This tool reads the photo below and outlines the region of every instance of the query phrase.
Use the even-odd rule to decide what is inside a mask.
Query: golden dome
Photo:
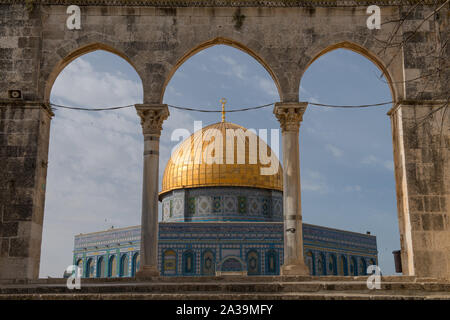
[[[266,143],[250,130],[229,122],[220,122],[205,127],[192,135],[188,139],[184,140],[174,152],[165,169],[162,181],[162,189],[160,196],[175,189],[218,186],[234,186],[270,189],[283,191],[282,168],[277,157]],[[220,142],[215,143],[218,132],[222,138],[217,138],[217,142],[223,140],[223,155],[216,154],[216,148],[220,150]],[[259,154],[260,147],[263,155],[266,149],[267,159],[261,160]],[[249,142],[256,141],[256,148],[249,148]],[[242,161],[242,153],[238,154],[238,149],[245,152],[245,161]],[[233,135],[226,133],[230,128],[236,138],[233,142]],[[211,158],[217,157],[216,163],[212,163]],[[228,145],[230,152],[226,152]],[[271,171],[275,174],[266,174]],[[243,147],[245,141],[245,150]],[[233,152],[230,151],[233,146]],[[266,170],[264,174],[260,173]]]

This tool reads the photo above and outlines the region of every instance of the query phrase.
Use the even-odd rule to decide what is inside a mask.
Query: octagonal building
[[[225,273],[235,273],[249,275],[278,275],[283,261],[283,195],[282,166],[273,151],[253,131],[223,120],[195,132],[180,144],[165,167],[159,199],[162,204],[162,220],[159,224],[158,263],[161,275],[170,276],[208,276]],[[305,261],[312,275],[354,275],[365,274],[368,265],[377,263],[377,248],[375,236],[311,225],[303,224]],[[75,236],[74,263],[83,269],[83,277],[120,277],[133,276],[139,267],[140,226],[136,226]]]

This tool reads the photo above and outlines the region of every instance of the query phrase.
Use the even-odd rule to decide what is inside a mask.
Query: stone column
[[[158,189],[159,185],[158,181],[159,173],[159,141],[163,122],[169,115],[168,107],[164,104],[141,104],[135,106],[138,114],[141,119],[141,123],[144,137],[144,155],[143,178],[142,208],[141,229],[140,256],[140,267],[136,277],[159,276],[158,261]]]
[[[303,253],[303,240],[301,206],[300,167],[299,156],[299,129],[302,118],[307,106],[306,102],[297,102],[293,103],[275,103],[274,113],[280,123],[282,131],[283,173],[283,201],[284,223],[284,263],[281,269],[281,275],[309,275],[309,270],[304,262]]]

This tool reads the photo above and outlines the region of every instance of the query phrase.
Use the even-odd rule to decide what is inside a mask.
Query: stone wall
[[[48,109],[37,103],[5,102],[0,104],[0,241],[0,278],[38,278],[39,269],[42,229],[44,209],[50,121],[52,113]]]

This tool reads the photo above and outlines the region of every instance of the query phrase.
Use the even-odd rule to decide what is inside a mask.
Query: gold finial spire
[[[222,122],[225,122],[225,105],[227,101],[225,98],[223,98],[219,101],[222,105]]]

